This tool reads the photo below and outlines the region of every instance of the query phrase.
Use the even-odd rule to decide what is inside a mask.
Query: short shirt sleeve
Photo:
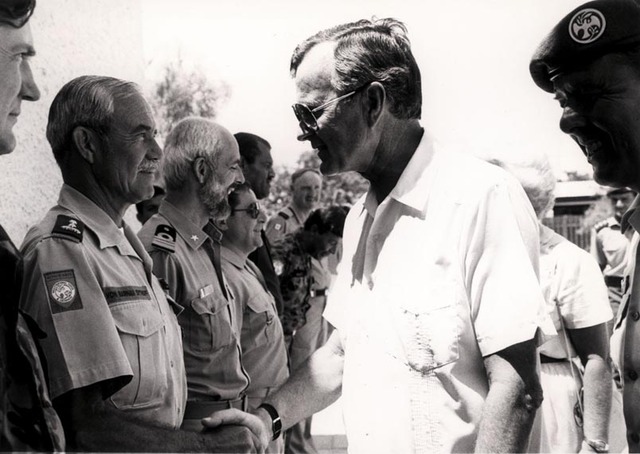
[[[478,210],[468,217],[472,220],[466,235],[461,241],[466,241],[465,278],[471,305],[471,311],[478,344],[482,355],[487,356],[515,344],[533,339],[538,329],[546,320],[549,330],[554,331],[546,314],[544,301],[537,275],[539,260],[539,240],[537,223],[529,202],[521,187],[507,178],[487,190],[473,209]]]
[[[57,238],[47,238],[25,253],[24,260],[24,279],[20,303],[21,308],[32,317],[47,336],[41,341],[46,361],[51,398],[55,398],[69,391],[103,381],[111,381],[105,390],[106,394],[115,393],[132,379],[133,372],[121,342],[106,300],[95,274],[94,268],[87,258],[84,244]]]
[[[584,251],[568,243],[564,242],[555,247],[554,253],[562,254],[558,257],[555,279],[558,279],[557,304],[567,328],[572,329],[580,329],[608,322],[613,316],[609,302],[607,289],[601,272],[594,258]]]

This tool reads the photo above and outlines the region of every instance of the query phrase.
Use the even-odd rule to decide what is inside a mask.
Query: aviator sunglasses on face
[[[297,119],[303,132],[317,132],[318,129],[317,118],[314,114],[320,112],[319,117],[324,109],[328,106],[332,104],[348,98],[352,96],[370,84],[372,82],[368,82],[352,91],[330,100],[323,104],[312,109],[306,105],[301,103],[297,103],[292,106]]]
[[[232,213],[246,211],[251,218],[256,219],[258,218],[261,212],[261,209],[258,203],[251,203],[247,208],[241,209],[232,209]]]

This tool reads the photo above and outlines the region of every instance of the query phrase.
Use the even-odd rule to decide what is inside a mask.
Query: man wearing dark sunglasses
[[[238,143],[242,162],[242,169],[245,180],[250,186],[258,200],[263,200],[269,196],[272,180],[276,177],[273,168],[273,160],[271,154],[271,146],[267,140],[255,134],[244,132],[233,134]],[[263,228],[261,236],[263,244],[250,254],[249,258],[261,271],[268,287],[275,300],[278,313],[282,313],[283,305],[279,281],[273,265],[270,242]]]
[[[283,329],[279,321],[274,299],[261,272],[248,255],[262,245],[262,230],[267,216],[260,207],[257,197],[247,183],[235,187],[228,199],[231,207],[231,215],[218,223],[224,233],[221,248],[223,270],[235,298],[238,323],[241,329],[242,362],[252,382],[246,392],[251,410],[255,410],[270,393],[278,389],[287,379],[289,375]],[[284,451],[283,439],[273,440],[267,449],[269,453],[280,453]]]
[[[199,432],[202,428],[200,419],[222,408],[247,408],[245,392],[249,384],[249,377],[242,364],[238,323],[235,312],[234,298],[223,275],[220,259],[220,245],[222,234],[212,222],[226,219],[231,211],[227,198],[232,188],[243,181],[237,142],[228,130],[214,122],[203,118],[189,117],[176,124],[167,137],[165,143],[163,171],[166,194],[157,214],[147,221],[138,235],[153,260],[154,274],[164,281],[167,292],[183,309],[178,318],[182,328],[185,366],[187,373],[188,399],[181,429]]]
[[[307,141],[316,149],[325,175],[356,171],[370,181],[369,192],[354,205],[345,223],[342,260],[324,315],[337,331],[275,394],[270,395],[255,414],[263,420],[267,439],[342,397],[349,452],[523,452],[542,392],[535,369],[536,357],[535,339],[544,305],[537,278],[538,248],[536,218],[520,185],[503,170],[467,155],[443,151],[420,125],[422,95],[420,71],[411,51],[405,25],[394,19],[375,19],[340,25],[322,31],[302,42],[293,53],[290,70],[295,82],[297,103],[292,107],[302,131],[298,139]],[[211,427],[220,421],[252,421],[246,416],[230,410],[204,422]]]

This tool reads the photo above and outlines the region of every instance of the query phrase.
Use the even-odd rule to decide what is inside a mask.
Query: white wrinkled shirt
[[[344,253],[336,283],[324,315],[339,331],[345,350],[342,396],[349,451],[353,453],[468,452],[473,451],[488,385],[482,358],[534,337],[545,306],[536,274],[538,263],[538,230],[536,218],[523,190],[515,179],[502,170],[470,156],[441,151],[425,135],[391,194],[378,207],[373,194],[367,194],[352,209],[347,219],[344,236]]]

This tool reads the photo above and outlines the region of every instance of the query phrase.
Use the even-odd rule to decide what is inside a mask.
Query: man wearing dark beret
[[[598,183],[614,187],[628,187],[638,192],[640,188],[640,3],[632,0],[596,0],[580,6],[563,18],[539,46],[530,63],[530,72],[536,84],[545,91],[554,93],[563,110],[559,127],[577,142],[594,170],[594,178]],[[613,359],[619,363],[623,384],[623,397],[629,452],[640,452],[640,383],[638,379],[640,368],[640,288],[636,279],[638,235],[633,238],[623,285],[625,291],[615,324],[611,350]],[[621,229],[624,233],[629,227],[640,233],[640,199],[636,199],[621,220]],[[587,440],[596,452],[606,452],[606,440]]]

